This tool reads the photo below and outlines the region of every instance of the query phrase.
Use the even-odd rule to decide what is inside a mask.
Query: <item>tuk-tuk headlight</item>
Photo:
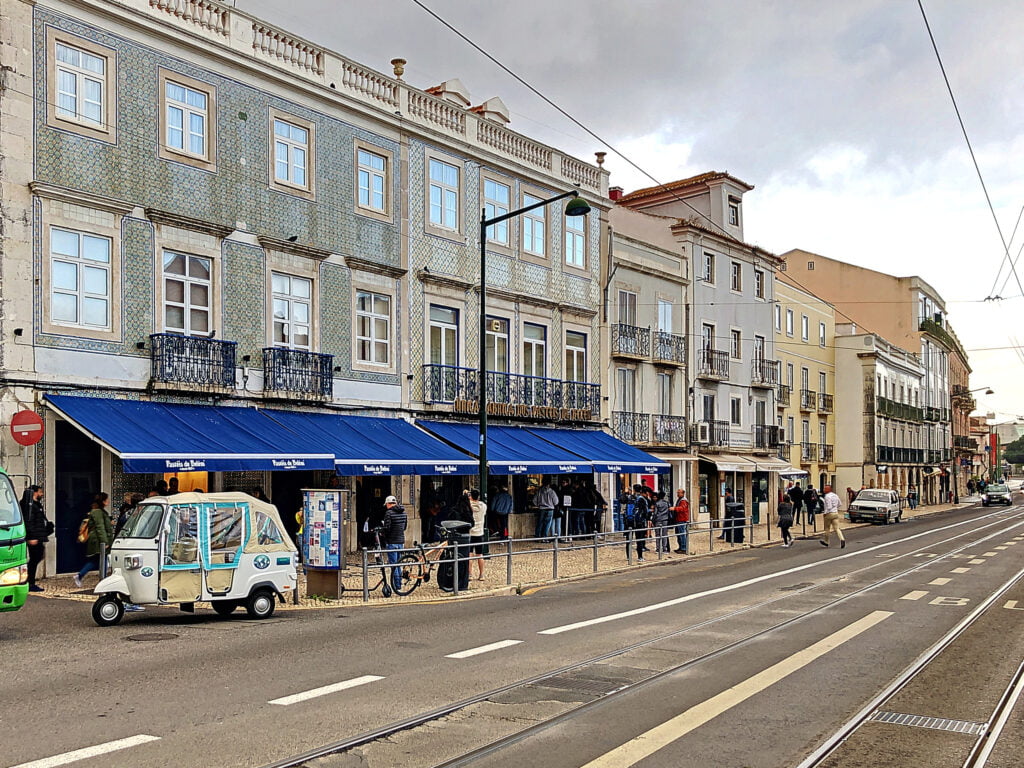
[[[0,574],[0,586],[11,586],[23,584],[28,581],[28,572],[27,565],[21,565],[7,569]]]
[[[123,563],[125,570],[135,570],[142,567],[142,555],[128,555],[123,558]]]

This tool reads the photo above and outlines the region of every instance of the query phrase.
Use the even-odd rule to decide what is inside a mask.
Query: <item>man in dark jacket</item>
[[[627,534],[627,557],[629,552],[630,538],[635,541],[636,552],[638,561],[643,563],[649,527],[652,521],[651,504],[651,488],[639,485],[634,486],[635,495],[634,509],[632,519],[632,528],[631,537]]]
[[[36,583],[36,576],[38,565],[45,558],[45,545],[52,530],[52,526],[46,518],[42,505],[43,491],[39,485],[30,485],[26,490],[21,501],[22,513],[25,521],[28,550],[28,580],[30,592],[43,592],[43,588]]]
[[[396,497],[388,496],[385,501],[385,511],[382,527],[381,540],[386,546],[389,564],[396,565],[399,561],[401,554],[400,550],[405,547],[405,533],[408,521],[407,515],[403,507],[398,504]],[[401,568],[395,567],[392,571],[392,586],[396,592],[400,590],[402,586]]]
[[[801,513],[804,495],[803,491],[800,486],[799,482],[796,482],[789,492],[789,498],[793,506],[793,524],[799,524],[801,519]]]

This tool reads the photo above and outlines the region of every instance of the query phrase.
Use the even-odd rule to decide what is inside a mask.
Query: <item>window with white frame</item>
[[[740,226],[740,201],[738,198],[730,196],[728,199],[728,206],[729,224],[733,226]]]
[[[781,332],[782,326],[782,309],[779,304],[775,304],[774,309],[774,322],[776,332]]]
[[[274,145],[274,177],[276,182],[308,189],[308,160],[310,152],[310,131],[306,128],[275,117],[273,121]]]
[[[756,298],[763,299],[765,298],[765,273],[760,270],[754,270],[754,293]]]
[[[376,365],[390,365],[390,360],[391,296],[368,291],[359,290],[356,294],[356,357],[358,361]]]
[[[201,90],[167,79],[164,84],[164,98],[166,129],[165,145],[170,149],[199,158],[206,158],[208,154],[209,94]]]
[[[805,315],[801,315],[801,339],[805,342],[809,340],[809,318]]]
[[[357,200],[358,206],[385,215],[388,211],[388,159],[384,155],[360,148],[356,151],[357,167]]]
[[[819,347],[826,347],[826,324],[823,322],[819,322]]]
[[[307,278],[272,272],[272,292],[273,326],[272,330],[273,346],[304,350],[311,350],[312,281]]]
[[[787,368],[786,372],[787,380],[787,385],[790,389],[792,391],[794,384],[794,363],[787,363]]]
[[[827,393],[827,388],[826,384],[827,378],[826,372],[820,371],[819,372],[818,391],[821,393]]]
[[[106,104],[107,60],[103,57],[58,41],[55,46],[56,96],[56,113],[60,118],[83,123],[93,127],[104,128],[106,120]]]
[[[730,421],[731,425],[741,425],[741,398],[737,397],[730,397]]]
[[[458,366],[458,343],[459,319],[458,310],[441,306],[431,305],[429,312],[429,349],[430,363],[434,365]]]
[[[809,369],[805,367],[801,367],[801,390],[809,390]]]
[[[701,348],[706,350],[715,348],[715,326],[712,324],[702,323],[701,334]]]
[[[546,208],[542,207],[523,214],[521,218],[522,236],[522,247],[525,252],[538,256],[546,256]],[[541,198],[525,193],[523,193],[523,207],[527,207],[541,202]]]
[[[658,413],[662,415],[673,415],[672,396],[672,388],[673,374],[667,371],[657,373]]]
[[[790,416],[787,419],[787,426],[786,430],[787,440],[788,443],[793,443],[795,438],[794,429],[794,417]]]
[[[429,158],[429,222],[433,226],[449,230],[457,231],[459,227],[459,212],[460,178],[459,170],[456,166],[434,158]]]
[[[673,329],[673,305],[671,301],[659,299],[657,303],[658,315],[658,330],[663,333],[672,333]]]
[[[537,324],[525,323],[523,327],[523,374],[527,376],[540,377],[546,377],[546,327]]]
[[[485,177],[484,182],[484,212],[485,218],[489,219],[508,214],[510,209],[511,191],[511,186]],[[504,246],[510,246],[508,220],[487,227],[487,240]]]
[[[509,372],[509,321],[503,318],[487,317],[485,358],[487,370],[503,373]]]
[[[801,423],[801,442],[806,443],[810,443],[810,427],[809,420],[804,419]]]
[[[110,303],[111,297],[111,239],[104,237],[55,227],[50,229],[50,316],[51,323],[93,329],[108,329],[111,325]]]
[[[703,420],[708,421],[712,421],[716,419],[716,396],[713,394],[702,394],[702,412]]]
[[[616,368],[616,389],[618,410],[629,412],[635,411],[635,370],[631,368],[623,368]]]
[[[635,326],[637,317],[637,294],[629,291],[620,291],[618,293],[618,323],[625,325]]]
[[[822,419],[819,423],[819,442],[822,446],[828,444],[827,433],[827,421]]]
[[[730,334],[730,353],[732,358],[737,359],[741,359],[741,331],[737,329],[731,329]]]
[[[786,334],[789,336],[793,336],[794,330],[794,314],[792,309],[786,309]]]
[[[741,264],[737,262],[731,262],[731,290],[738,292],[742,292],[742,273]]]
[[[715,255],[704,250],[703,271],[703,280],[708,283],[714,284],[715,280]]]
[[[168,250],[163,251],[163,279],[164,331],[168,333],[205,337],[210,335],[212,328],[212,264],[211,259]]]
[[[761,361],[765,359],[765,337],[758,335],[754,335],[753,352],[753,359]]]
[[[567,331],[565,337],[565,360],[564,377],[566,381],[582,382],[587,381],[586,364],[586,334],[575,331]]]
[[[582,269],[586,267],[586,232],[587,216],[564,216],[565,238],[565,261],[566,265]]]

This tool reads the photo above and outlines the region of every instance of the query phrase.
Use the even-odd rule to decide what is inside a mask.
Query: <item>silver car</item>
[[[902,514],[902,505],[899,495],[896,491],[888,489],[862,489],[848,508],[850,522],[872,521],[887,524],[891,522],[900,522]]]
[[[983,506],[988,506],[992,504],[1001,504],[1012,505],[1012,493],[1006,484],[989,484],[981,496]]]

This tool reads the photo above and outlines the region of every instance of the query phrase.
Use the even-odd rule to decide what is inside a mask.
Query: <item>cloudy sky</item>
[[[779,254],[797,247],[897,275],[919,274],[944,296],[951,321],[971,359],[973,387],[992,386],[995,395],[978,394],[979,408],[1005,420],[1024,415],[1024,335],[1021,288],[1004,265],[1006,252],[963,138],[916,0],[627,0],[488,2],[484,0],[421,0],[425,4],[601,137],[606,145],[572,124],[409,0],[236,0],[237,7],[381,71],[390,72],[390,58],[407,58],[405,80],[421,88],[458,76],[470,91],[473,104],[499,95],[512,111],[512,128],[590,161],[595,150],[617,150],[661,182],[709,170],[726,170],[756,187],[745,198],[747,240]],[[1024,222],[1011,241],[1024,201],[1024,7],[1020,0],[924,0],[924,5],[1002,231],[1014,259],[1024,243]],[[611,182],[630,190],[653,182],[610,151]]]

